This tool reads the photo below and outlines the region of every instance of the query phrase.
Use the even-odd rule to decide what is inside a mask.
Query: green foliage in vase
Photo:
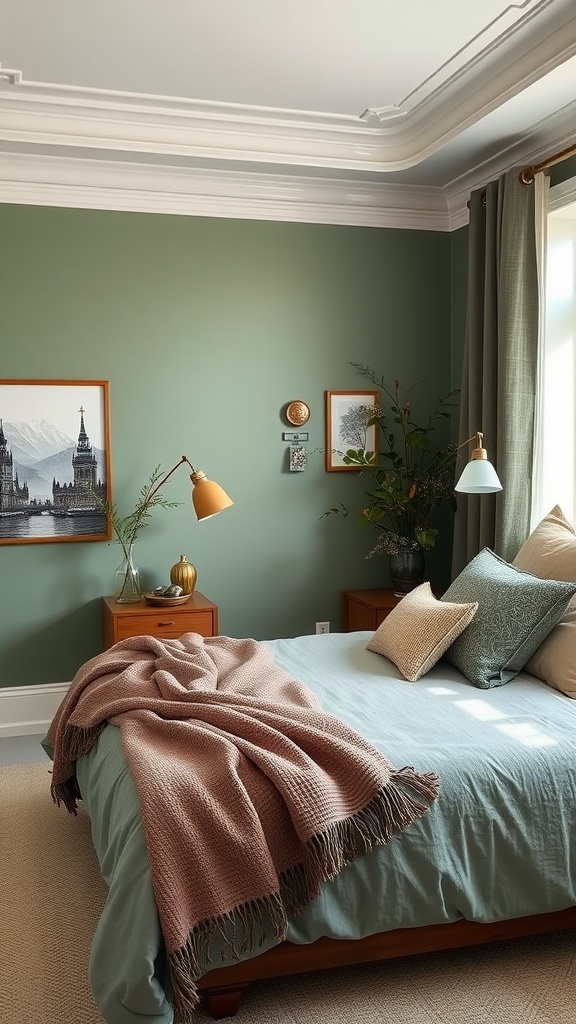
[[[370,527],[378,532],[378,540],[369,555],[385,553],[392,554],[411,549],[431,549],[435,545],[438,532],[433,520],[437,509],[447,501],[456,508],[454,482],[457,447],[453,443],[438,441],[435,432],[442,422],[450,419],[458,391],[454,390],[444,397],[438,397],[433,411],[422,424],[415,421],[412,394],[417,384],[402,389],[400,381],[395,380],[391,389],[386,386],[385,379],[368,366],[350,363],[372,382],[380,393],[379,405],[356,408],[350,412],[353,421],[346,424],[346,435],[358,445],[340,453],[345,464],[362,468],[361,479],[364,486],[363,506],[359,513],[359,522],[364,527]],[[378,452],[366,450],[367,432],[372,427],[377,428]],[[350,509],[341,504],[323,513],[347,516]]]
[[[162,476],[161,469],[158,465],[150,476],[148,483],[143,486],[140,492],[138,500],[133,510],[128,515],[121,515],[118,505],[112,502],[103,503],[117,541],[121,545],[124,556],[127,560],[130,551],[141,530],[149,523],[153,510],[159,507],[167,509],[178,506],[182,502],[171,502],[162,497],[158,489],[158,482]]]

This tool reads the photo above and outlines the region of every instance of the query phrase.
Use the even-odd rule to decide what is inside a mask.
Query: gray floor
[[[0,765],[23,763],[43,762],[47,762],[48,758],[40,744],[42,734],[17,737],[0,737]]]

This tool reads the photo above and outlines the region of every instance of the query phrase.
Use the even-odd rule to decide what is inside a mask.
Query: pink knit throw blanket
[[[49,728],[48,739],[54,750],[52,794],[74,814],[79,793],[74,774],[76,759],[89,751],[108,720],[121,729],[124,756],[138,792],[154,890],[172,978],[176,1018],[188,1023],[197,1000],[196,983],[205,969],[210,943],[218,934],[236,949],[256,951],[265,927],[272,927],[279,942],[285,937],[288,916],[297,914],[318,895],[321,883],[332,878],[357,857],[385,843],[426,811],[439,790],[435,774],[417,775],[412,768],[394,769],[387,758],[336,717],[325,715],[315,695],[276,666],[269,648],[252,639],[208,638],[189,632],[176,641],[140,636],[119,643],[81,668]]]

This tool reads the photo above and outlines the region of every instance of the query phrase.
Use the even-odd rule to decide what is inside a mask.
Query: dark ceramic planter
[[[395,594],[403,594],[408,593],[424,581],[425,561],[423,550],[419,549],[407,549],[389,556],[389,572]]]

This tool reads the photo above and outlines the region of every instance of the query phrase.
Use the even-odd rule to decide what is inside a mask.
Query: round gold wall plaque
[[[295,426],[300,426],[307,422],[310,416],[310,410],[307,404],[300,400],[296,400],[289,403],[286,409],[285,415],[288,422]]]

